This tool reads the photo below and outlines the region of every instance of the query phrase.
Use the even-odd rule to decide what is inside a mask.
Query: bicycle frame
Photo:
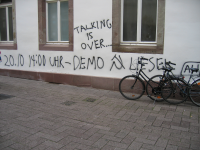
[[[143,79],[147,82],[150,78],[144,73],[142,69],[139,70],[139,72],[137,71],[136,74],[139,77],[141,76],[143,80]],[[145,79],[147,78],[148,80]],[[141,74],[141,73],[143,73]],[[144,74],[142,75],[142,74]],[[145,75],[143,76],[143,75]],[[144,76],[146,76],[144,77]],[[146,78],[145,77],[146,77]]]
[[[140,78],[140,75],[142,77],[143,80],[145,80],[145,82],[148,82],[150,79],[143,71],[142,69],[139,69],[139,72],[138,71],[136,72],[136,76],[138,76],[138,78]],[[162,79],[164,79],[165,78],[166,71],[164,71],[163,75],[162,75]],[[151,88],[153,88],[151,84],[149,84]],[[133,86],[134,86],[137,80],[135,82]],[[160,83],[159,83],[159,86],[160,86]],[[146,78],[148,78],[146,79]],[[146,77],[146,78],[145,78]],[[148,79],[148,80],[147,79]],[[144,81],[143,81],[144,82]]]
[[[177,87],[181,90],[183,94],[188,96],[188,90],[190,86],[190,84],[188,84],[189,82],[191,78],[191,76],[188,82],[188,83],[185,81],[182,77],[181,80],[182,78],[184,82],[185,82],[187,86],[188,87],[184,88],[184,91],[180,85],[180,83],[178,82],[175,83],[175,87],[173,86],[173,94],[177,93],[176,92],[176,89]],[[167,79],[172,81],[175,80],[176,80],[181,78],[176,76],[170,71],[170,72],[167,71],[166,73],[166,77]],[[171,84],[173,85],[173,83]]]

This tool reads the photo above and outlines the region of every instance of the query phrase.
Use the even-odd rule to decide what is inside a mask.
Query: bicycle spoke
[[[187,85],[183,80],[179,79],[173,79],[175,80],[170,80],[171,82],[171,84],[167,83],[169,84],[164,84],[162,88],[162,95],[163,99],[171,104],[178,104],[183,102],[187,99],[188,95]]]
[[[143,81],[135,76],[127,76],[125,77],[120,81],[119,86],[119,90],[122,95],[126,98],[132,100],[140,98],[144,93],[145,89],[144,91],[144,85]]]
[[[189,95],[191,100],[195,105],[200,106],[200,80],[196,80],[195,82],[194,80],[194,84],[193,82],[189,91]]]
[[[158,102],[163,101],[163,99],[161,95],[161,85],[160,81],[162,80],[162,75],[155,75],[157,76],[153,76],[152,79],[151,77],[147,83],[146,88],[147,96],[153,100]]]

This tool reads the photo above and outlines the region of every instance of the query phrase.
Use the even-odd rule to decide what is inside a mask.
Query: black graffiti
[[[102,69],[104,66],[104,61],[101,57],[97,57],[97,60],[95,56],[92,57],[92,59],[90,58],[89,57],[86,62],[86,59],[87,58],[81,57],[83,56],[79,57],[75,55],[73,59],[74,66],[74,70],[77,70],[78,68],[81,69],[89,69],[90,64],[91,65],[95,65],[94,66],[95,71],[98,67],[98,69]]]
[[[112,63],[112,67],[111,65],[110,72],[112,69],[114,65],[118,70],[121,70],[122,68],[126,69],[125,68],[123,64],[123,62],[120,55],[119,56],[119,60],[116,56],[116,53],[115,56],[110,60],[114,61]],[[118,62],[120,66],[121,67],[118,67],[115,61],[112,60],[116,59]]]
[[[153,65],[152,69],[149,69],[149,72],[153,71],[155,67],[155,64],[150,60],[154,58],[152,56],[149,60],[152,65]]]
[[[46,64],[46,59],[44,55],[41,56],[39,53],[39,55],[35,54],[37,55],[29,55],[29,67],[31,67],[31,65],[36,66],[37,63],[39,66],[45,66]]]
[[[54,57],[52,62],[51,57],[49,58],[49,62],[52,67],[54,67],[55,66],[64,68],[64,67],[62,63],[63,57],[61,56],[56,56],[58,57]]]
[[[87,33],[88,40],[93,39],[93,38],[92,34],[91,36],[92,32],[88,32],[90,33]]]
[[[167,68],[166,63],[167,62],[166,59],[163,59],[163,58],[155,58],[156,59],[156,64],[151,60],[154,59],[154,57],[152,57],[148,59],[148,62],[146,62],[147,60],[140,60],[141,57],[138,57],[139,58],[133,61],[131,56],[131,62],[130,62],[130,67],[129,67],[129,70],[139,70],[139,63],[138,63],[140,61],[140,63],[142,63],[143,64],[143,66],[141,66],[144,71],[146,68],[144,68],[144,66],[148,65],[149,68],[150,68],[150,66],[152,66],[151,69],[148,70],[149,72],[152,72],[155,69],[155,65],[157,70],[162,70],[162,68],[163,66],[166,66]],[[148,62],[150,62],[149,64]],[[145,61],[145,64],[144,61]],[[150,65],[149,65],[150,64]],[[171,67],[172,67],[172,66]]]
[[[81,47],[84,51],[87,47],[91,50],[92,50],[94,46],[95,49],[104,48],[102,47],[106,47],[109,45],[106,46],[103,44],[104,40],[102,39],[98,40],[95,40],[91,42],[91,44],[82,43],[81,46]]]
[[[130,65],[129,70],[138,70],[138,64],[135,59],[133,63],[133,60],[131,56],[131,61]]]
[[[39,55],[38,56],[38,62],[39,66],[43,66],[41,65],[45,66],[46,62],[46,59],[44,55],[43,56]]]
[[[188,73],[188,75],[192,73],[190,69],[191,68],[197,68],[198,70],[198,72],[194,72],[194,74],[199,75],[200,75],[200,69],[199,71],[200,67],[199,69],[200,63],[200,62],[194,61],[188,61],[184,63],[181,70],[181,75],[187,75]]]
[[[102,29],[107,27],[107,28],[111,29],[112,27],[112,25],[109,21],[109,19],[105,20],[105,19],[101,21],[97,21],[91,22],[91,23],[88,27],[88,25],[83,26],[85,25],[81,25],[79,26],[74,28],[75,31],[76,29],[77,33],[78,33],[89,30],[94,29]]]
[[[162,58],[157,58],[156,61],[157,66],[157,70],[163,70],[161,69],[162,67],[160,69],[160,66],[163,66],[163,62],[160,62],[160,60],[164,59]],[[165,62],[166,62],[166,61],[165,60]]]
[[[6,56],[8,55],[3,55],[6,57],[6,61],[4,65],[7,66],[24,66],[24,59],[23,55],[19,54],[18,55],[17,60],[17,64],[13,56],[12,55]]]

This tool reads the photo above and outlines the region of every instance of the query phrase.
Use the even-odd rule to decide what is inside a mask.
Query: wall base
[[[56,83],[73,85],[78,86],[91,87],[99,89],[111,90],[118,91],[119,87],[119,83],[121,79],[113,78],[96,77],[90,76],[77,75],[65,74],[50,73],[38,72],[24,71],[16,70],[0,69],[0,75],[26,79],[42,81]]]

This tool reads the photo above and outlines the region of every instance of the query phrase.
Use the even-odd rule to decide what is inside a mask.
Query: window
[[[39,49],[42,50],[49,50],[68,51],[72,51],[73,49],[73,0],[38,0],[38,5],[39,33]]]
[[[112,40],[113,52],[119,52],[142,53],[150,53],[161,54],[163,53],[164,39],[164,32],[165,4],[165,0],[113,0],[113,38]]]
[[[15,1],[9,0],[1,0],[0,3],[0,36],[0,48],[3,49],[17,49],[16,42],[16,34],[13,33],[17,33],[15,31]]]

